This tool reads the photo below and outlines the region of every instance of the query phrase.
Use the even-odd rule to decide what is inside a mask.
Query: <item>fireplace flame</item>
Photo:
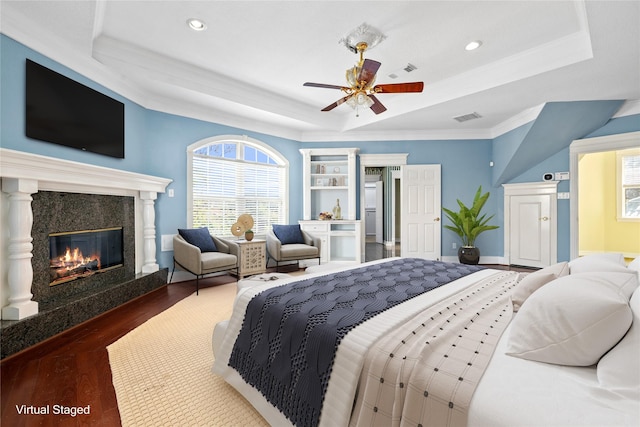
[[[90,264],[94,264],[98,269],[101,268],[100,264],[100,260],[97,255],[93,255],[85,258],[79,248],[75,248],[72,250],[68,247],[67,247],[64,255],[58,259],[58,267],[63,267],[68,270],[72,270],[77,268],[83,266]]]
[[[95,254],[85,257],[79,248],[72,248],[67,247],[63,256],[50,260],[51,274],[51,280],[50,284],[56,284],[91,275],[101,269],[101,264],[99,255]]]

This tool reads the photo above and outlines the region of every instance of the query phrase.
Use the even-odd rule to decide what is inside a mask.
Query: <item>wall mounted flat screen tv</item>
[[[27,59],[26,66],[26,137],[62,145],[118,158],[124,158],[124,104],[32,61]]]

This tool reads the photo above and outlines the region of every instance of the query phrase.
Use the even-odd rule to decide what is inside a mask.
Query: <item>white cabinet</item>
[[[342,261],[362,263],[361,250],[362,233],[361,221],[356,220],[356,164],[357,148],[344,148],[326,149],[300,149],[303,159],[303,221],[300,221],[301,228],[322,240],[321,255],[321,263]],[[321,212],[332,212],[339,200],[342,219],[318,220]]]
[[[303,159],[303,220],[318,220],[320,212],[331,212],[339,199],[342,213],[342,219],[351,220],[356,220],[356,162],[357,148],[339,148],[335,149],[300,149]]]
[[[321,239],[321,263],[336,262],[349,262],[362,263],[362,258],[360,249],[362,236],[361,221],[357,220],[304,220],[299,222],[301,229],[316,237]]]

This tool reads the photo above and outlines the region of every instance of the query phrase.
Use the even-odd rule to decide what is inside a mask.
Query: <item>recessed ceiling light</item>
[[[465,50],[470,51],[474,50],[478,48],[482,45],[482,42],[478,40],[468,43],[465,47]]]
[[[187,19],[187,23],[190,28],[196,31],[204,31],[207,27],[205,22],[201,20],[195,18]]]

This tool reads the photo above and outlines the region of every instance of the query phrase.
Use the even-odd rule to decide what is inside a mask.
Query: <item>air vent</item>
[[[410,63],[406,63],[408,64],[404,67],[400,69],[394,71],[387,75],[391,78],[394,79],[398,78],[401,74],[405,73],[409,73],[417,69],[417,67]]]
[[[476,112],[472,112],[474,113],[471,113],[463,115],[456,117],[454,117],[455,120],[459,122],[465,122],[471,120],[477,119],[483,117]]]
[[[409,72],[411,72],[417,69],[418,68],[414,65],[410,63],[408,63],[406,67],[405,66],[404,71]]]

